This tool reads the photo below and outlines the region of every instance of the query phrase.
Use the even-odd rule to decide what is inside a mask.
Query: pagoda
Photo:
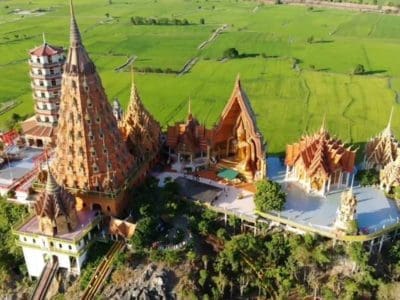
[[[40,193],[34,205],[37,216],[39,220],[39,224],[41,232],[50,235],[62,234],[73,231],[77,225],[77,216],[75,208],[75,200],[73,196],[55,182],[54,178],[50,172],[47,174],[47,183],[44,192]]]
[[[337,213],[337,217],[333,226],[337,229],[348,233],[352,228],[352,223],[357,221],[357,200],[351,188],[350,190],[342,192],[341,197],[340,206]],[[355,233],[349,232],[353,234]]]
[[[367,169],[375,169],[379,171],[385,167],[389,163],[395,161],[398,154],[399,144],[393,133],[391,128],[391,124],[393,113],[393,108],[390,115],[389,121],[385,129],[379,134],[375,137],[370,140],[366,145],[365,149],[364,162],[364,167]]]
[[[132,77],[130,101],[125,114],[120,124],[120,128],[124,140],[130,153],[134,156],[138,165],[142,165],[148,161],[153,161],[159,152],[160,146],[160,138],[161,130],[159,124],[145,108],[142,102],[134,81],[133,70],[132,71]]]
[[[43,44],[33,49],[29,52],[30,56],[29,62],[30,68],[31,85],[35,102],[35,115],[22,123],[22,130],[27,143],[31,146],[40,147],[53,144],[58,120],[58,113],[60,100],[62,71],[65,60],[64,48],[47,44],[43,34]]]
[[[285,180],[293,179],[300,182],[306,188],[308,192],[313,191],[323,195],[330,190],[332,186],[339,188],[349,185],[350,175],[353,172],[355,164],[356,150],[352,150],[351,147],[347,147],[338,139],[331,137],[325,128],[324,121],[319,131],[312,135],[303,136],[299,142],[287,146],[285,162],[287,167]]]
[[[52,168],[56,181],[76,195],[78,209],[99,209],[108,214],[115,215],[120,214],[126,205],[124,198],[124,191],[127,186],[127,179],[132,173],[135,166],[134,158],[128,151],[121,134],[111,106],[108,100],[94,64],[89,57],[82,42],[81,35],[75,18],[73,6],[71,1],[70,46],[63,73],[59,123],[57,130],[57,143]]]
[[[223,168],[235,169],[244,175],[248,181],[259,180],[266,177],[266,156],[262,134],[257,127],[256,121],[256,117],[250,105],[250,101],[242,87],[239,76],[238,75],[231,96],[226,105],[221,115],[218,125],[213,129],[212,146],[212,155],[219,159],[219,165]]]

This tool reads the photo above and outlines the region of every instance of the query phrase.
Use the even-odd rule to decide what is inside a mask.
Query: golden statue
[[[240,120],[240,122],[238,126],[236,131],[237,145],[237,149],[236,158],[240,161],[241,167],[242,169],[246,171],[250,170],[251,164],[251,146],[246,140],[246,132],[242,120]]]

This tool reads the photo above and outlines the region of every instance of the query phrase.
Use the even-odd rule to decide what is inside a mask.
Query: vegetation
[[[302,133],[314,130],[320,124],[323,113],[327,112],[327,123],[330,131],[345,141],[359,144],[385,127],[390,108],[394,103],[396,115],[395,95],[400,89],[400,61],[392,60],[400,51],[399,17],[389,15],[320,9],[311,11],[304,7],[258,5],[251,1],[239,1],[233,5],[231,1],[203,1],[200,5],[194,1],[173,0],[148,2],[140,0],[134,2],[135,13],[131,1],[115,1],[93,6],[90,0],[83,0],[75,3],[77,16],[86,47],[97,67],[110,100],[117,96],[125,106],[129,98],[130,72],[116,72],[115,68],[123,65],[131,55],[138,56],[133,65],[139,69],[181,70],[192,57],[199,57],[198,63],[185,75],[149,72],[139,73],[135,78],[144,104],[163,126],[185,118],[187,112],[186,105],[189,96],[193,99],[192,108],[198,119],[211,126],[216,122],[231,91],[235,77],[239,73],[257,116],[258,126],[268,142],[270,154],[282,152],[287,143],[295,141]],[[55,7],[50,0],[26,1],[16,0],[0,7],[1,22],[0,35],[0,101],[21,100],[21,104],[0,116],[0,127],[6,128],[6,122],[14,112],[22,115],[33,112],[34,108],[27,70],[27,51],[42,42],[41,32],[45,32],[49,42],[66,47],[68,43],[68,3]],[[186,19],[194,23],[189,26],[131,26],[130,18],[134,15],[150,18]],[[218,60],[226,49],[232,47],[249,54],[268,53],[268,58],[259,56],[228,60],[222,63]],[[228,28],[202,49],[198,46],[210,38],[220,24],[229,24]],[[12,12],[16,9],[32,10],[51,7],[40,15],[27,15],[23,17]],[[362,64],[371,76],[353,76],[348,73],[358,64]],[[300,59],[299,68],[292,68],[293,57]],[[311,44],[304,42],[312,35],[316,40]],[[400,122],[398,117],[392,127],[399,128]],[[113,18],[104,22],[106,12]],[[206,19],[205,24],[198,24],[201,17]]]
[[[360,183],[361,186],[368,186],[375,185],[379,184],[379,172],[374,169],[370,169],[368,170],[361,170],[357,172],[357,179]]]
[[[267,212],[271,210],[280,211],[282,210],[286,201],[286,195],[282,190],[280,184],[276,182],[268,180],[263,180],[256,183],[257,190],[255,195],[254,200],[256,207],[256,209],[263,212]]]
[[[134,25],[188,25],[190,24],[188,20],[186,19],[180,19],[160,18],[149,18],[137,16],[133,17],[131,17],[131,23]]]
[[[353,72],[354,75],[361,75],[365,73],[365,69],[363,65],[361,64],[357,64],[354,69]]]
[[[19,275],[26,275],[26,271],[23,258],[22,252],[20,247],[16,245],[15,241],[16,239],[12,232],[12,226],[23,219],[23,217],[27,215],[27,211],[26,207],[9,203],[4,200],[6,199],[0,199],[0,234],[1,238],[0,249],[0,295],[12,288],[15,283],[15,278]]]
[[[237,49],[235,48],[230,48],[226,49],[223,53],[223,58],[235,58],[239,57],[239,53]]]

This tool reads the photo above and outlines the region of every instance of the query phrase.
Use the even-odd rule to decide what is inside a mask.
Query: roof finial
[[[387,126],[386,127],[383,131],[382,134],[384,136],[392,136],[392,132],[391,127],[392,119],[393,115],[394,107],[392,106],[390,115]]]
[[[70,0],[70,13],[71,17],[70,26],[70,40],[71,46],[75,46],[81,43],[81,38],[79,30],[75,17],[73,2],[74,1]]]
[[[321,133],[326,131],[326,113],[324,113],[324,114],[320,130]]]
[[[241,86],[240,77],[240,73],[238,73],[236,77],[236,84],[235,82],[236,86],[240,87]]]
[[[42,34],[43,42],[43,44],[46,44],[46,39],[44,31]]]
[[[189,95],[188,108],[188,113],[189,119],[192,115],[191,106],[191,98]]]
[[[134,70],[133,63],[131,63],[131,83],[133,87],[134,85]]]

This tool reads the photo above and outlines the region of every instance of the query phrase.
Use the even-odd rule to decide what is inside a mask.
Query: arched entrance
[[[92,205],[92,210],[102,212],[102,208],[100,204],[94,203]]]

